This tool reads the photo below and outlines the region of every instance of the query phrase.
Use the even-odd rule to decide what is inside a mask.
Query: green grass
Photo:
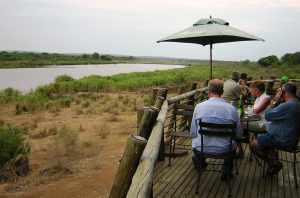
[[[61,94],[79,92],[113,91],[126,90],[130,91],[147,88],[152,86],[175,85],[180,85],[184,83],[188,83],[194,81],[206,80],[209,75],[209,67],[205,65],[201,65],[199,66],[192,66],[181,69],[177,69],[151,72],[145,72],[115,75],[110,77],[103,77],[94,75],[77,80],[56,81],[56,82],[38,89],[39,90],[44,90],[50,94]],[[233,71],[243,72],[247,73],[254,78],[269,78],[272,76],[279,77],[284,74],[289,76],[291,78],[300,78],[300,66],[280,66],[265,68],[255,65],[250,65],[246,66],[238,65],[231,66],[227,65],[218,65],[214,67],[213,77],[228,79]]]
[[[47,109],[53,106],[58,107],[68,107],[73,100],[71,96],[65,96],[80,92],[125,91],[131,91],[142,90],[154,86],[177,85],[183,85],[195,81],[202,81],[208,79],[209,73],[209,67],[206,65],[199,65],[197,66],[190,66],[185,68],[151,72],[145,72],[125,74],[120,74],[108,77],[97,76],[95,75],[76,80],[68,76],[60,76],[51,84],[39,87],[34,91],[24,95],[17,91],[12,89],[7,89],[0,92],[0,103],[16,102],[16,113],[29,112],[35,111],[41,109]],[[285,74],[291,78],[300,78],[300,66],[281,66],[263,67],[253,64],[244,65],[242,64],[227,65],[221,64],[214,66],[213,71],[214,78],[218,78],[225,79],[229,78],[233,71],[244,72],[256,79],[262,78],[267,79],[272,76],[279,77]]]

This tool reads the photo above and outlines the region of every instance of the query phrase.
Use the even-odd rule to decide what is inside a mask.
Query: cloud
[[[122,8],[123,9],[142,9],[147,8],[149,9],[154,8],[161,9],[159,8],[176,7],[193,7],[204,8],[221,7],[225,7],[229,8],[234,5],[234,7],[247,7],[251,6],[256,7],[283,7],[296,8],[300,8],[300,0],[243,0],[245,1],[237,0],[213,0],[207,1],[201,0],[203,1],[197,0],[184,0],[186,1],[178,0],[163,0],[165,1],[159,0],[66,0],[62,1],[54,0],[58,2],[63,3],[70,5],[73,5],[91,7],[103,8],[118,9]]]
[[[227,8],[238,7],[242,8],[253,7],[268,7],[295,8],[300,9],[300,0],[212,0],[208,1],[204,0],[184,0],[186,1],[178,0],[50,0],[15,0],[14,3],[30,4],[34,5],[43,6],[70,7],[75,7],[85,9],[85,8],[96,9],[103,8],[101,9],[120,10],[137,10],[135,11],[143,10],[156,9],[181,8],[185,7],[192,8],[221,8],[219,7]]]

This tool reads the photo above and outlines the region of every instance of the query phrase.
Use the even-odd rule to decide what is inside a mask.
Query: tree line
[[[46,59],[50,60],[61,59],[100,59],[109,61],[113,60],[114,57],[110,55],[100,55],[99,53],[95,52],[91,54],[67,54],[53,53],[41,52],[43,53],[29,52],[14,52],[0,51],[0,60],[3,61],[7,61],[26,60],[31,60]]]
[[[284,54],[281,58],[279,58],[275,55],[271,55],[266,57],[263,57],[258,60],[258,64],[262,66],[280,65],[299,65],[300,63],[300,52],[297,52],[293,53],[288,53]]]

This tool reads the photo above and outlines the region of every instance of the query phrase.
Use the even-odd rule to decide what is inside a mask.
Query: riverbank
[[[209,67],[206,65],[199,65],[197,66],[191,66],[179,69],[149,72],[141,72],[125,74],[120,74],[106,77],[94,75],[86,77],[76,80],[69,76],[61,76],[56,78],[55,82],[38,88],[27,94],[23,94],[16,90],[12,89],[8,89],[0,91],[0,103],[5,104],[13,102],[16,104],[16,113],[28,112],[32,112],[37,110],[46,109],[67,107],[74,101],[70,94],[82,92],[108,92],[131,91],[146,90],[152,87],[159,86],[176,86],[190,83],[194,81],[205,81],[209,75]],[[233,71],[237,71],[246,73],[254,79],[259,79],[261,78],[268,79],[272,77],[279,77],[283,75],[287,75],[291,78],[300,78],[300,66],[282,66],[262,67],[255,65],[224,65],[215,65],[213,71],[214,78],[228,79]]]
[[[83,65],[106,64],[115,64],[119,63],[130,64],[153,64],[176,65],[205,65],[210,63],[206,60],[190,59],[176,58],[158,57],[136,56],[113,55],[105,54],[98,54],[97,52],[90,54],[67,54],[59,53],[31,52],[9,51],[11,52],[4,51],[0,51],[0,69],[7,68],[39,68],[47,66],[66,65]],[[228,65],[233,64],[237,64],[240,62],[228,61],[214,61],[214,63],[219,64]]]

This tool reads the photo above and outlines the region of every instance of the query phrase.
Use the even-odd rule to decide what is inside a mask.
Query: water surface
[[[185,66],[177,65],[170,65],[148,64],[108,64],[104,65],[70,65],[52,66],[40,68],[27,68],[5,69],[0,69],[0,89],[4,89],[8,87],[14,88],[26,92],[36,88],[41,85],[49,84],[49,83],[53,82],[56,77],[64,74],[69,75],[76,79],[91,75],[95,75],[108,76],[123,73],[140,72],[173,69],[178,68],[182,68]]]

